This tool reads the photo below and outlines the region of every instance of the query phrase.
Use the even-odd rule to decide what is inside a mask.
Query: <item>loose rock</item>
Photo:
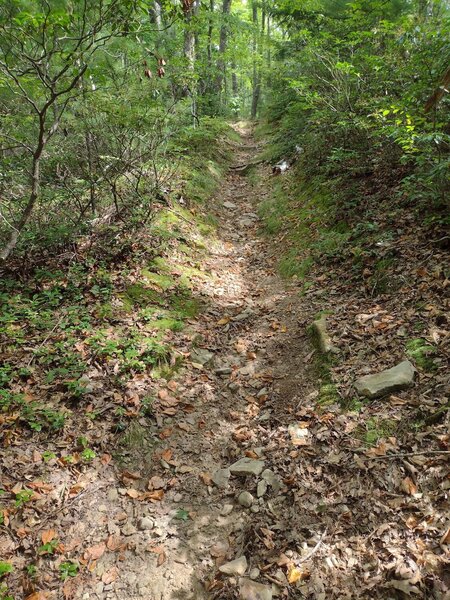
[[[261,474],[265,463],[262,461],[249,458],[242,458],[230,466],[229,470],[233,475],[242,476],[253,475],[257,476]]]
[[[257,497],[259,498],[263,497],[267,490],[268,486],[267,481],[263,480],[262,480],[258,482],[257,487]]]
[[[223,489],[227,487],[229,482],[230,477],[231,473],[229,468],[221,468],[216,471],[212,476],[212,480],[214,484],[218,487]]]
[[[338,352],[337,348],[333,346],[329,335],[327,331],[326,319],[324,315],[321,318],[313,322],[311,326],[311,329],[317,340],[317,344],[321,352],[325,354],[331,352]]]
[[[154,525],[154,521],[151,518],[147,517],[141,517],[137,522],[137,526],[139,530],[143,531],[153,529]]]
[[[235,559],[219,567],[219,571],[225,574],[230,575],[243,575],[247,568],[247,560],[245,556],[240,557]]]
[[[263,480],[267,482],[267,484],[271,486],[274,492],[276,493],[281,489],[282,485],[280,480],[271,469],[266,469],[262,472],[261,476]]]
[[[234,508],[232,504],[225,504],[221,510],[220,513],[221,516],[226,516],[230,514],[233,510],[233,508]]]
[[[399,390],[405,389],[412,385],[414,380],[415,370],[412,364],[407,360],[400,363],[394,367],[373,375],[368,375],[360,378],[354,384],[357,392],[369,398],[375,398],[383,396]]]
[[[191,353],[191,361],[201,365],[205,365],[212,361],[214,357],[213,353],[205,349],[201,348],[195,348]]]
[[[246,578],[241,578],[239,582],[240,588],[240,596],[241,600],[272,600],[272,588],[266,585],[261,584]]]
[[[242,491],[238,498],[238,503],[242,506],[248,508],[253,504],[254,499],[252,495],[247,491]]]

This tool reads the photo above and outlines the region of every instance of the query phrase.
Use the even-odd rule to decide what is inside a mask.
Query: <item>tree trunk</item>
[[[216,81],[216,90],[220,93],[222,89],[226,74],[225,55],[227,49],[228,41],[229,26],[228,21],[231,10],[231,6],[232,0],[223,0],[222,9],[222,22],[220,31],[219,50],[219,59],[217,64],[218,74]]]
[[[210,0],[210,5],[209,9],[210,13],[208,25],[207,40],[208,40],[207,44],[207,48],[208,68],[211,69],[212,65],[212,43],[213,23],[215,4],[215,0]]]
[[[6,260],[17,244],[21,232],[27,223],[33,211],[35,205],[39,197],[40,191],[40,163],[45,146],[48,139],[45,135],[45,114],[39,117],[40,124],[39,135],[37,147],[33,154],[31,174],[31,189],[29,199],[20,219],[11,234],[8,242],[0,254],[1,260]]]
[[[252,0],[252,5],[253,38],[253,68],[252,95],[251,118],[256,119],[260,94],[260,75],[258,67],[257,55],[258,47],[258,13],[256,0]]]

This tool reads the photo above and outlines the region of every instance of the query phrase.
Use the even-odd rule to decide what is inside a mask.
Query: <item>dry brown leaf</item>
[[[212,479],[210,474],[206,472],[202,472],[199,476],[202,482],[206,485],[212,485]]]
[[[37,591],[35,592],[34,592],[25,598],[25,600],[46,600],[48,596],[47,595],[47,594],[42,591]]]
[[[166,560],[166,555],[164,551],[160,553],[159,553],[157,561],[157,565],[158,567],[162,565]]]
[[[141,493],[137,490],[133,488],[129,488],[131,489],[127,489],[126,494],[130,497],[134,499],[135,499],[139,498],[140,494]]]
[[[166,449],[166,450],[162,452],[161,457],[163,460],[167,461],[171,460],[173,455],[173,451],[170,449]]]
[[[102,582],[106,585],[110,584],[117,580],[117,579],[119,575],[119,571],[117,567],[113,565],[108,571],[104,572],[101,578]]]
[[[148,483],[147,489],[151,491],[164,488],[166,484],[164,480],[159,476],[155,476],[151,477]]]
[[[413,481],[410,477],[407,477],[402,480],[401,485],[402,490],[406,492],[407,494],[411,495],[415,495],[417,492],[417,487]]]
[[[121,537],[117,534],[111,534],[108,538],[106,545],[109,551],[116,551],[120,549],[124,546],[124,542],[123,542]]]
[[[47,544],[48,543],[56,537],[56,533],[55,530],[52,529],[48,530],[42,531],[41,538],[43,545]]]
[[[106,549],[106,544],[103,542],[100,543],[95,545],[87,549],[84,554],[84,558],[87,560],[96,560],[100,558],[104,553]]]
[[[165,439],[169,437],[170,437],[173,432],[173,428],[169,428],[171,427],[167,428],[166,428],[160,432],[159,437],[161,439]]]
[[[142,500],[161,501],[164,496],[164,491],[162,490],[158,490],[154,491],[146,492],[142,494],[141,494],[139,499]]]

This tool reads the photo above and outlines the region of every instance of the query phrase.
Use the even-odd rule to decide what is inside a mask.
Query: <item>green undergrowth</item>
[[[300,280],[306,280],[315,262],[338,257],[349,240],[350,232],[346,224],[335,220],[333,197],[326,185],[318,179],[308,182],[298,179],[293,172],[274,180],[271,197],[261,204],[259,212],[263,222],[263,231],[268,235],[285,235],[285,249],[279,261],[279,271],[283,277],[295,277]]]
[[[88,406],[97,393],[118,392],[121,397],[130,379],[145,375],[170,378],[181,365],[181,359],[173,355],[173,337],[203,309],[198,294],[198,284],[212,276],[201,267],[207,249],[215,243],[215,220],[206,213],[205,203],[215,190],[230,159],[230,145],[236,137],[231,128],[216,120],[208,120],[203,126],[185,131],[171,151],[180,164],[167,206],[160,208],[146,227],[122,237],[112,225],[70,264],[61,264],[50,256],[46,265],[27,270],[25,274],[8,273],[0,282],[0,338],[3,361],[0,367],[0,417],[4,417],[0,438],[8,428],[24,427],[46,435],[57,434],[64,429],[74,410]],[[89,375],[93,370],[101,374],[101,386]]]

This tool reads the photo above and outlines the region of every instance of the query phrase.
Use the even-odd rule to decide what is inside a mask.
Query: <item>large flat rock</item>
[[[247,458],[242,458],[229,467],[231,474],[239,476],[255,475],[256,476],[260,475],[264,468],[264,461]]]
[[[362,377],[357,380],[354,385],[359,394],[363,395],[369,398],[375,398],[384,396],[396,391],[405,389],[412,385],[414,380],[415,370],[412,364],[406,360],[391,368],[383,371],[379,373]]]

